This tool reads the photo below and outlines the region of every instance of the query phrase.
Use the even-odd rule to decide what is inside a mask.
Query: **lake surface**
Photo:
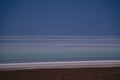
[[[32,62],[46,62],[63,61],[76,61],[99,60],[120,60],[120,38],[118,37],[55,37],[51,36],[53,37],[0,37],[0,63],[15,63]]]

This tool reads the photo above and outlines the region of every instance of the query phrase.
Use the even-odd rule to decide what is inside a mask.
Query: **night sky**
[[[46,36],[50,35],[65,36],[89,36],[93,35],[97,36],[110,35],[115,35],[120,36],[120,0],[0,0],[0,36]]]

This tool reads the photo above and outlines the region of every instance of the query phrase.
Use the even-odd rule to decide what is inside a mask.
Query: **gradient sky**
[[[0,36],[36,36],[51,35],[70,36],[88,36],[93,35],[97,36],[102,35],[115,35],[120,36],[120,0],[0,0]]]

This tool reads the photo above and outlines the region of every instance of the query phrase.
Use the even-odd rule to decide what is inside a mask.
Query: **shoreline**
[[[120,60],[97,60],[95,61],[63,61],[49,62],[38,62],[24,63],[6,63],[0,64],[0,71],[9,70],[18,70],[33,69],[52,69],[56,68],[57,69],[62,68],[60,69],[65,68],[95,68],[110,67],[120,67]]]

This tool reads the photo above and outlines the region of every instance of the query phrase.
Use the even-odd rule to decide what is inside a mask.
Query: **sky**
[[[115,35],[120,36],[120,0],[0,0],[0,36],[47,36],[51,35],[64,36],[98,36]]]

